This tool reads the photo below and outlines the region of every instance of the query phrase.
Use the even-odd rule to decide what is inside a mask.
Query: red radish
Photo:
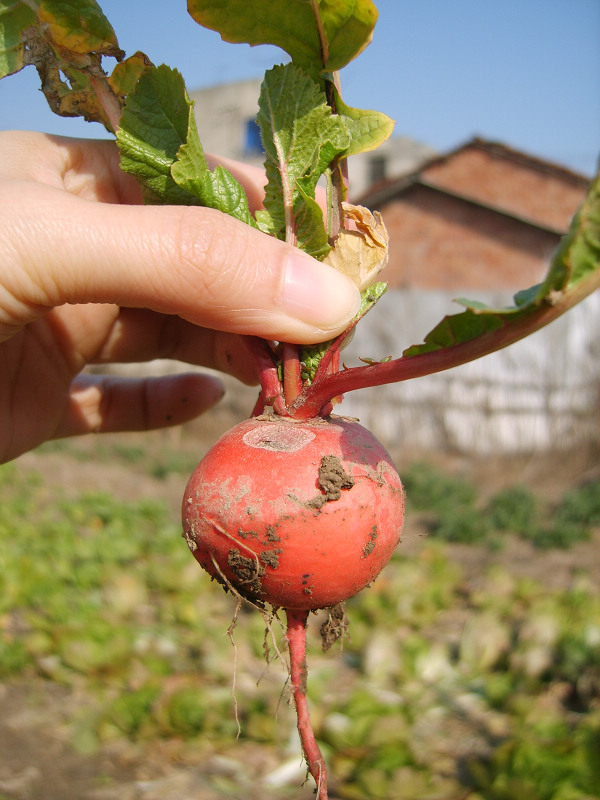
[[[278,607],[307,610],[330,607],[354,595],[374,579],[389,560],[399,540],[404,516],[404,495],[399,477],[385,448],[360,424],[343,419],[318,419],[302,423],[279,417],[260,417],[244,421],[223,436],[199,464],[188,483],[183,502],[184,535],[196,559],[217,580],[228,582],[244,597]]]
[[[399,540],[404,517],[404,489],[390,457],[381,444],[361,424],[342,418],[316,418],[302,423],[279,416],[259,416],[240,423],[222,437],[204,457],[189,480],[183,500],[183,533],[196,559],[211,576],[253,602],[284,608],[287,612],[291,676],[302,744],[307,763],[316,783],[319,800],[327,799],[326,768],[309,721],[306,692],[305,628],[309,611],[336,605],[360,591],[376,577],[389,560]]]

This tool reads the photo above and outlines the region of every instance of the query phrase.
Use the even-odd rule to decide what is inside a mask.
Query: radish
[[[184,534],[196,559],[214,578],[232,585],[245,598],[287,609],[308,610],[330,607],[354,595],[374,579],[389,560],[399,540],[404,514],[404,501],[401,481],[389,456],[380,443],[360,424],[340,418],[327,420],[320,418],[304,423],[273,416],[253,418],[237,425],[217,442],[197,467],[187,485],[183,505]]]
[[[398,473],[383,446],[359,423],[341,418],[317,418],[303,422],[273,415],[261,415],[238,424],[213,446],[190,477],[183,499],[183,533],[195,558],[214,579],[258,605],[286,609],[291,680],[303,750],[321,800],[327,797],[325,765],[311,727],[306,696],[305,630],[309,611],[334,606],[359,592],[377,576],[393,554],[400,537],[404,516],[404,493]]]

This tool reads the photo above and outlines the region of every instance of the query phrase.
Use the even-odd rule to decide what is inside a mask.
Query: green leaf
[[[193,112],[191,102],[187,96],[183,79],[180,73],[163,65],[146,69],[139,79],[134,91],[130,93],[125,104],[117,136],[117,143],[121,152],[121,166],[124,171],[135,176],[142,187],[145,201],[149,203],[194,204],[195,200],[189,193],[177,185],[171,174],[171,168],[176,160],[179,148],[186,143],[190,116]]]
[[[517,293],[514,298],[515,305],[504,308],[494,308],[477,301],[457,300],[467,308],[462,313],[445,317],[424,339],[424,343],[408,348],[403,355],[409,357],[428,353],[472,341],[484,337],[488,338],[487,352],[492,351],[532,332],[563,313],[600,285],[600,176],[597,176],[580,208],[574,217],[569,231],[560,244],[552,260],[545,280],[540,284]]]
[[[24,31],[36,23],[37,19],[34,11],[22,2],[18,0],[0,0],[0,78],[18,72],[24,65],[25,46],[24,41]]]
[[[357,316],[360,320],[366,313],[370,311],[386,292],[388,285],[386,282],[377,282],[366,288],[361,294],[361,304]]]
[[[465,341],[476,338],[484,334],[496,331],[505,324],[505,317],[509,310],[493,311],[487,308],[472,307],[460,314],[447,316],[431,331],[425,336],[423,344],[413,346],[404,351],[403,356],[414,356],[453,346]]]
[[[331,249],[325,227],[322,209],[315,199],[305,193],[299,183],[293,206],[293,212],[295,227],[296,245],[311,256],[319,260],[323,259]]]
[[[293,64],[275,67],[266,73],[261,92],[257,120],[260,127],[266,155],[265,166],[268,180],[264,203],[268,216],[261,215],[261,226],[267,220],[276,236],[298,245],[315,257],[323,257],[329,249],[321,209],[314,200],[317,182],[334,157],[346,151],[350,144],[350,137],[342,118],[332,113],[319,86]]]
[[[321,72],[339,70],[360,53],[370,42],[377,17],[376,7],[370,0],[264,0],[188,0],[188,11],[195,20],[205,27],[218,31],[225,42],[275,45],[286,51],[296,63],[316,78]]]
[[[196,202],[204,206],[216,209],[254,227],[256,224],[249,209],[246,195],[243,188],[227,169],[219,165],[211,172],[208,168],[197,130],[194,114],[191,112],[189,116],[186,143],[179,148],[176,161],[171,168],[171,174],[177,185],[196,198]]]
[[[553,261],[553,268],[558,273],[564,270],[565,278],[564,284],[568,289],[598,270],[600,261],[600,172],[592,184],[584,201],[573,218],[569,232],[563,240]]]
[[[345,156],[349,156],[373,150],[378,147],[391,136],[395,123],[392,119],[380,112],[369,110],[362,110],[349,107],[343,101],[338,92],[334,89],[336,112],[342,116],[347,128],[351,135],[351,141],[349,149]]]
[[[133,91],[129,91],[117,135],[117,142],[121,152],[121,166],[124,171],[134,175],[141,184],[145,201],[149,203],[201,205],[217,209],[255,227],[244,190],[228,171],[218,166],[212,173],[208,168],[197,130],[192,103],[186,92],[184,82],[180,73],[165,66],[149,67],[139,60],[130,67],[135,72],[143,70]],[[125,74],[121,86],[127,91],[132,76]]]

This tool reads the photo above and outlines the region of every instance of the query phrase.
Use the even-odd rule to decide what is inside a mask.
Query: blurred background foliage
[[[516,542],[528,547],[532,560],[549,553],[599,546],[600,481],[573,486],[551,501],[523,485],[507,486],[485,498],[471,481],[418,460],[403,471],[411,519],[420,529],[418,545],[398,554],[372,587],[347,603],[351,631],[341,646],[322,654],[319,639],[320,613],[310,621],[309,688],[316,731],[330,766],[332,796],[352,800],[379,798],[414,800],[585,800],[600,797],[600,585],[583,562],[561,586],[544,581],[543,572],[528,576],[495,562],[469,573],[467,551],[498,552]],[[236,603],[201,572],[181,537],[177,516],[164,500],[137,496],[125,501],[109,491],[51,489],[41,473],[10,464],[0,467],[0,681],[52,681],[87,698],[69,723],[74,746],[88,753],[123,738],[143,744],[161,740],[196,746],[197,753],[233,752],[249,741],[274,751],[282,762],[299,757],[283,665],[277,663],[277,649],[284,651],[282,626],[274,619],[268,632],[259,613],[242,608],[233,632],[234,650],[228,634]],[[150,460],[143,447],[121,445],[104,456],[162,481],[174,473],[181,484],[193,466],[188,455],[164,448]],[[49,444],[44,452],[78,458],[68,445]],[[235,704],[232,696],[235,656]]]

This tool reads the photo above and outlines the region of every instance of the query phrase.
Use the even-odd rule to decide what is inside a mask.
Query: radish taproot
[[[404,515],[404,490],[389,454],[370,432],[356,422],[339,417],[318,418],[303,422],[271,414],[245,420],[223,436],[208,452],[190,478],[185,491],[182,511],[184,536],[195,558],[213,578],[256,605],[286,609],[291,679],[302,746],[308,767],[315,780],[320,800],[327,798],[325,765],[310,724],[306,693],[305,631],[309,611],[338,605],[373,581],[387,563],[400,539]]]

